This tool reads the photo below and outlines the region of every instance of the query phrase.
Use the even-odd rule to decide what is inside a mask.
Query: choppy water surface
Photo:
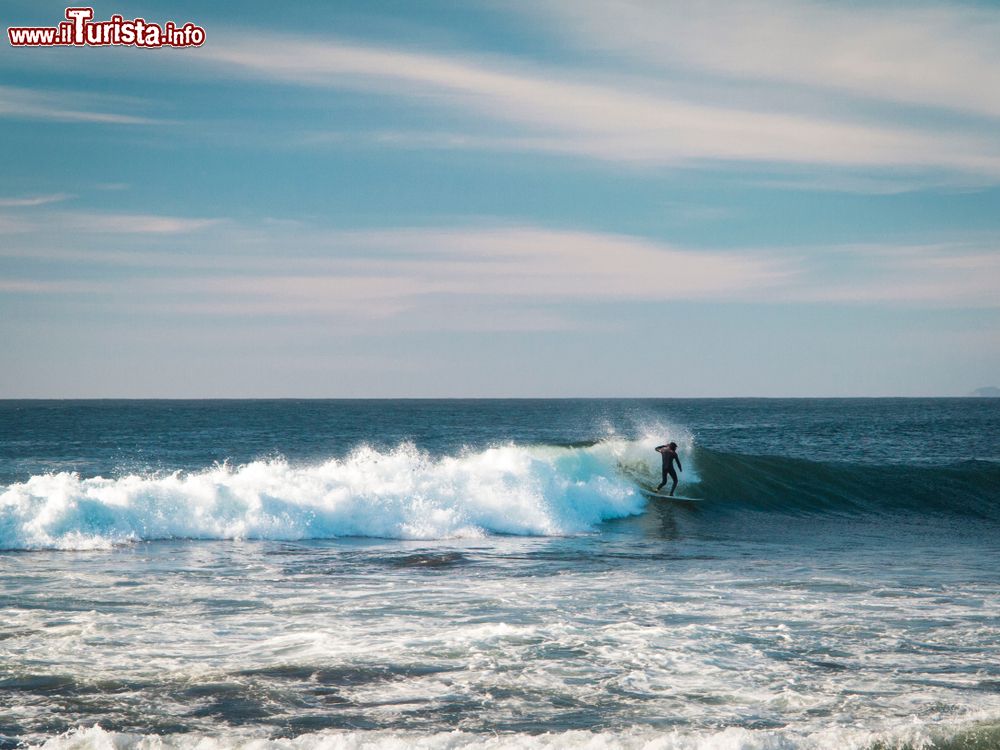
[[[896,401],[197,402],[0,403],[0,544],[0,745],[47,744],[53,747],[327,747],[996,748],[1000,740],[1000,401]],[[656,474],[655,444],[669,436],[681,444],[682,490],[699,503],[649,501],[636,486]]]

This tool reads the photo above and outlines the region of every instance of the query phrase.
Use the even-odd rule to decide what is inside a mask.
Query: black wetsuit
[[[676,461],[678,468],[682,468],[679,458],[675,450],[666,445],[662,445],[654,449],[661,453],[662,459],[662,480],[660,484],[657,488],[658,492],[667,482],[668,478],[674,480],[669,494],[673,494],[678,482],[678,478],[673,467],[673,462]]]

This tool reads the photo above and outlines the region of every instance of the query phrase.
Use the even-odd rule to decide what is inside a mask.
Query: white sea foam
[[[997,747],[949,740],[968,721],[994,722],[1000,715],[1000,696],[990,686],[1000,625],[994,554],[975,561],[955,580],[945,557],[852,550],[850,561],[823,548],[675,539],[659,525],[689,512],[669,508],[626,523],[633,533],[550,539],[505,536],[474,540],[321,544],[171,544],[84,554],[7,555],[0,617],[5,630],[0,649],[8,692],[25,698],[11,702],[7,726],[18,727],[17,741],[48,743],[50,748],[321,750],[328,748],[650,748],[694,750],[837,750],[854,748]],[[54,739],[52,727],[91,727],[95,721],[136,730],[130,735],[85,728]],[[456,560],[440,567],[422,567],[418,560]],[[262,710],[265,719],[246,722],[246,710]],[[332,727],[372,726],[356,733]],[[167,723],[166,735],[148,734]]]
[[[640,512],[646,503],[629,477],[655,476],[657,457],[651,452],[655,437],[632,441],[613,438],[585,448],[506,445],[456,456],[434,457],[407,444],[386,453],[362,446],[345,458],[300,467],[279,459],[170,475],[81,478],[71,473],[39,475],[4,488],[0,497],[0,549],[94,549],[141,540],[180,538],[203,539],[295,539],[353,536],[405,539],[435,539],[482,536],[493,533],[523,535],[565,535],[589,531],[599,522]]]
[[[863,750],[874,747],[899,748],[928,748],[970,726],[967,722],[953,724],[909,725],[876,732],[854,728],[833,728],[808,734],[792,730],[751,730],[735,727],[706,731],[675,730],[662,732],[644,731],[594,732],[582,730],[539,734],[504,734],[486,735],[466,732],[332,731],[275,739],[190,734],[159,736],[108,732],[97,726],[75,730],[35,746],[50,750],[408,750],[459,750],[463,748],[535,750],[561,750],[565,748],[588,750]]]

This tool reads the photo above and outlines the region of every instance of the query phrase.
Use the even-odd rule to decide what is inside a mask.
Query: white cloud
[[[542,0],[527,6],[532,14],[543,8],[553,15],[558,32],[575,34],[589,51],[596,47],[618,51],[631,58],[669,69],[695,69],[736,79],[781,82],[887,101],[943,108],[1000,118],[1000,57],[997,52],[1000,35],[1000,9],[956,3],[821,3],[804,0],[624,0],[612,4],[598,0]]]
[[[49,204],[64,201],[74,197],[68,194],[58,193],[48,195],[18,198],[6,198],[0,199],[0,208],[21,207],[31,207]]]
[[[968,192],[988,188],[995,180],[985,175],[974,177],[967,175],[939,175],[931,177],[917,174],[905,175],[899,170],[884,171],[880,174],[841,174],[826,169],[823,173],[801,174],[788,174],[772,177],[755,177],[739,179],[739,183],[748,186],[768,189],[825,192],[837,192],[879,196],[886,195],[896,195],[930,189],[940,192]]]
[[[175,217],[99,216],[67,235],[73,221],[54,211],[46,232],[20,236],[0,248],[0,258],[30,258],[43,273],[46,262],[58,267],[65,281],[13,280],[2,291],[44,294],[94,290],[90,278],[96,265],[108,268],[110,303],[136,309],[206,315],[323,316],[381,322],[390,327],[503,330],[564,329],[574,324],[574,305],[626,302],[706,301],[766,304],[806,303],[978,308],[1000,308],[995,282],[1000,276],[1000,241],[992,237],[922,246],[894,245],[806,247],[765,250],[747,247],[728,251],[685,248],[641,237],[530,226],[484,226],[353,231],[334,231],[290,223],[264,221],[247,228],[228,220],[216,221],[209,232],[198,232],[206,220]],[[154,246],[134,247],[133,229],[158,225],[163,239]],[[531,309],[538,322],[532,325],[524,309]],[[79,283],[72,275],[83,268]]]
[[[109,282],[90,282],[78,280],[23,279],[0,279],[0,293],[31,294],[89,294],[108,293],[114,289],[114,285]]]
[[[143,124],[151,124],[157,121],[148,118],[103,111],[98,111],[109,97],[90,96],[74,91],[41,91],[0,85],[0,117],[34,120],[53,120],[58,121],[132,125]]]
[[[0,256],[15,257],[40,253],[44,257],[71,259],[76,255],[90,255],[93,251],[89,250],[83,251],[62,246],[58,238],[68,232],[101,235],[172,235],[192,233],[220,224],[218,219],[189,218],[153,214],[91,213],[60,211],[49,211],[42,213],[30,213],[30,219],[19,213],[15,216],[0,214],[0,233],[29,233],[44,240],[45,249],[39,249],[39,242],[23,245],[9,244],[0,248]],[[116,255],[115,251],[102,248],[98,255],[107,257]],[[50,200],[37,203],[26,203],[18,205],[42,205]]]
[[[32,240],[0,247],[0,257],[27,257],[61,263],[93,264],[195,271],[224,271],[225,275],[206,274],[172,283],[167,276],[158,286],[163,289],[226,296],[238,295],[287,299],[334,298],[348,304],[376,299],[398,299],[426,295],[494,295],[500,297],[538,297],[546,299],[688,299],[712,297],[775,285],[786,280],[790,269],[769,253],[685,249],[638,237],[527,226],[483,226],[459,229],[404,229],[357,231],[329,231],[292,223],[263,221],[258,227],[242,227],[230,221],[140,214],[88,214],[54,211],[38,218]],[[133,248],[130,234],[168,234],[169,246]],[[120,247],[105,236],[118,234],[125,236]],[[72,244],[64,244],[67,228],[74,230]],[[196,232],[212,227],[210,238]]]
[[[61,222],[75,229],[98,233],[157,234],[169,234],[193,232],[216,224],[219,220],[211,219],[197,219],[148,214],[116,214],[100,213],[86,214],[82,213],[72,214],[67,213],[57,217]]]
[[[646,77],[600,83],[517,67],[508,62],[490,62],[285,36],[257,35],[217,38],[211,48],[202,49],[198,59],[260,79],[310,86],[347,88],[397,97],[410,103],[485,118],[492,127],[518,128],[502,136],[471,136],[469,143],[485,137],[488,144],[633,163],[675,163],[691,160],[735,160],[877,167],[908,166],[1000,176],[1000,147],[995,136],[948,130],[920,130],[895,124],[873,125],[844,118],[694,102],[668,93],[665,86]],[[433,134],[429,138],[450,147],[466,145],[459,139]]]
[[[83,267],[89,276],[97,263],[113,268],[114,292],[108,303],[200,314],[330,315],[468,330],[476,328],[512,330],[567,328],[571,318],[552,311],[567,303],[631,300],[745,299],[786,282],[792,270],[767,254],[689,250],[633,237],[522,226],[457,229],[408,229],[358,232],[336,232],[281,226],[264,228],[259,235],[223,221],[209,238],[180,233],[170,235],[168,249],[130,251],[126,234],[121,240],[107,239],[107,226],[133,228],[148,221],[148,216],[125,222],[122,217],[95,216],[91,226],[81,226],[70,245],[62,245],[57,237],[67,222],[53,219],[51,236],[35,236],[30,242],[4,247],[0,255],[58,264],[62,275]],[[6,291],[59,293],[63,287],[25,279]],[[129,272],[137,267],[162,269],[159,274]],[[522,312],[534,306],[534,324]],[[181,226],[199,221],[174,219]]]
[[[341,131],[318,131],[305,134],[299,140],[304,145],[334,145],[396,147],[403,149],[474,150],[501,151],[548,150],[544,142],[533,143],[530,139],[515,136],[511,137],[487,136],[456,132],[436,131],[420,132],[414,131],[373,130],[362,133],[352,133]]]
[[[790,272],[780,262],[764,253],[731,253],[682,249],[636,237],[525,227],[506,227],[489,229],[457,230],[403,230],[362,233],[352,240],[363,245],[376,245],[392,254],[393,260],[387,267],[409,275],[419,274],[428,280],[428,288],[438,293],[495,295],[509,297],[531,296],[547,299],[689,299],[726,296],[749,289],[767,288],[786,280]],[[345,235],[346,243],[352,243],[351,235]]]

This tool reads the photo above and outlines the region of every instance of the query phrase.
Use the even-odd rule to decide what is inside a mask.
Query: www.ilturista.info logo
[[[156,48],[201,46],[205,42],[206,34],[205,29],[190,22],[180,25],[168,21],[162,24],[148,22],[141,18],[127,19],[120,15],[112,15],[109,21],[93,22],[94,12],[91,7],[70,7],[65,10],[66,21],[51,27],[7,27],[11,46],[102,46],[115,45]]]

